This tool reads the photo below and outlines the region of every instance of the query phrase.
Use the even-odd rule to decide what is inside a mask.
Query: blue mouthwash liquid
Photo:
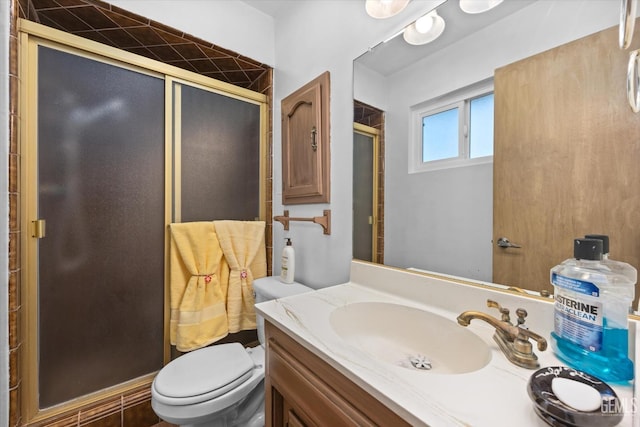
[[[595,239],[575,239],[574,244],[574,257],[551,269],[551,282],[554,287],[554,330],[551,334],[551,344],[557,356],[571,367],[581,370],[607,381],[622,382],[633,379],[634,375],[633,363],[628,356],[628,315],[630,305],[634,297],[635,283],[628,275],[616,272],[602,262],[602,241]]]

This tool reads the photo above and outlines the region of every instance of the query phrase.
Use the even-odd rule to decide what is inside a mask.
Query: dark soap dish
[[[614,390],[602,380],[586,373],[564,366],[556,366],[539,369],[531,375],[527,388],[528,393],[535,405],[535,411],[547,424],[558,427],[573,426],[606,427],[612,427],[621,422],[624,416],[624,409]],[[560,399],[553,390],[552,382],[557,378],[562,379],[557,382],[567,383],[567,379],[587,386],[593,390],[586,389],[591,393],[597,392],[600,396],[599,408],[591,410],[579,410]]]

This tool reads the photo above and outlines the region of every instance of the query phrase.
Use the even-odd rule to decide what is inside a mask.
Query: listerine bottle
[[[551,269],[551,283],[554,287],[554,330],[551,334],[551,344],[557,356],[570,366],[588,373],[607,381],[622,382],[633,379],[634,375],[633,363],[628,356],[628,317],[629,307],[634,297],[635,283],[627,276],[614,270],[602,262],[603,242],[599,239],[574,239],[574,257]]]

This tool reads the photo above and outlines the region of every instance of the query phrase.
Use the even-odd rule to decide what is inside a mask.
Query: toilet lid
[[[240,343],[230,343],[203,348],[184,355],[174,360],[168,364],[159,372],[154,381],[155,390],[166,398],[176,399],[201,400],[197,397],[205,399],[211,399],[235,387],[249,379],[254,368],[254,362]]]

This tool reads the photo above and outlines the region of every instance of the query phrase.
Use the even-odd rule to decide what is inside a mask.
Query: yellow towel
[[[191,222],[170,224],[171,239],[170,244],[170,341],[180,351],[188,351],[203,347],[224,337],[228,334],[226,311],[226,288],[229,278],[229,268],[225,260],[212,222]]]
[[[215,229],[226,260],[230,268],[229,283],[226,303],[228,327],[230,333],[256,328],[256,316],[254,306],[253,288],[252,284],[254,279],[266,276],[265,225],[265,221],[214,221]]]

